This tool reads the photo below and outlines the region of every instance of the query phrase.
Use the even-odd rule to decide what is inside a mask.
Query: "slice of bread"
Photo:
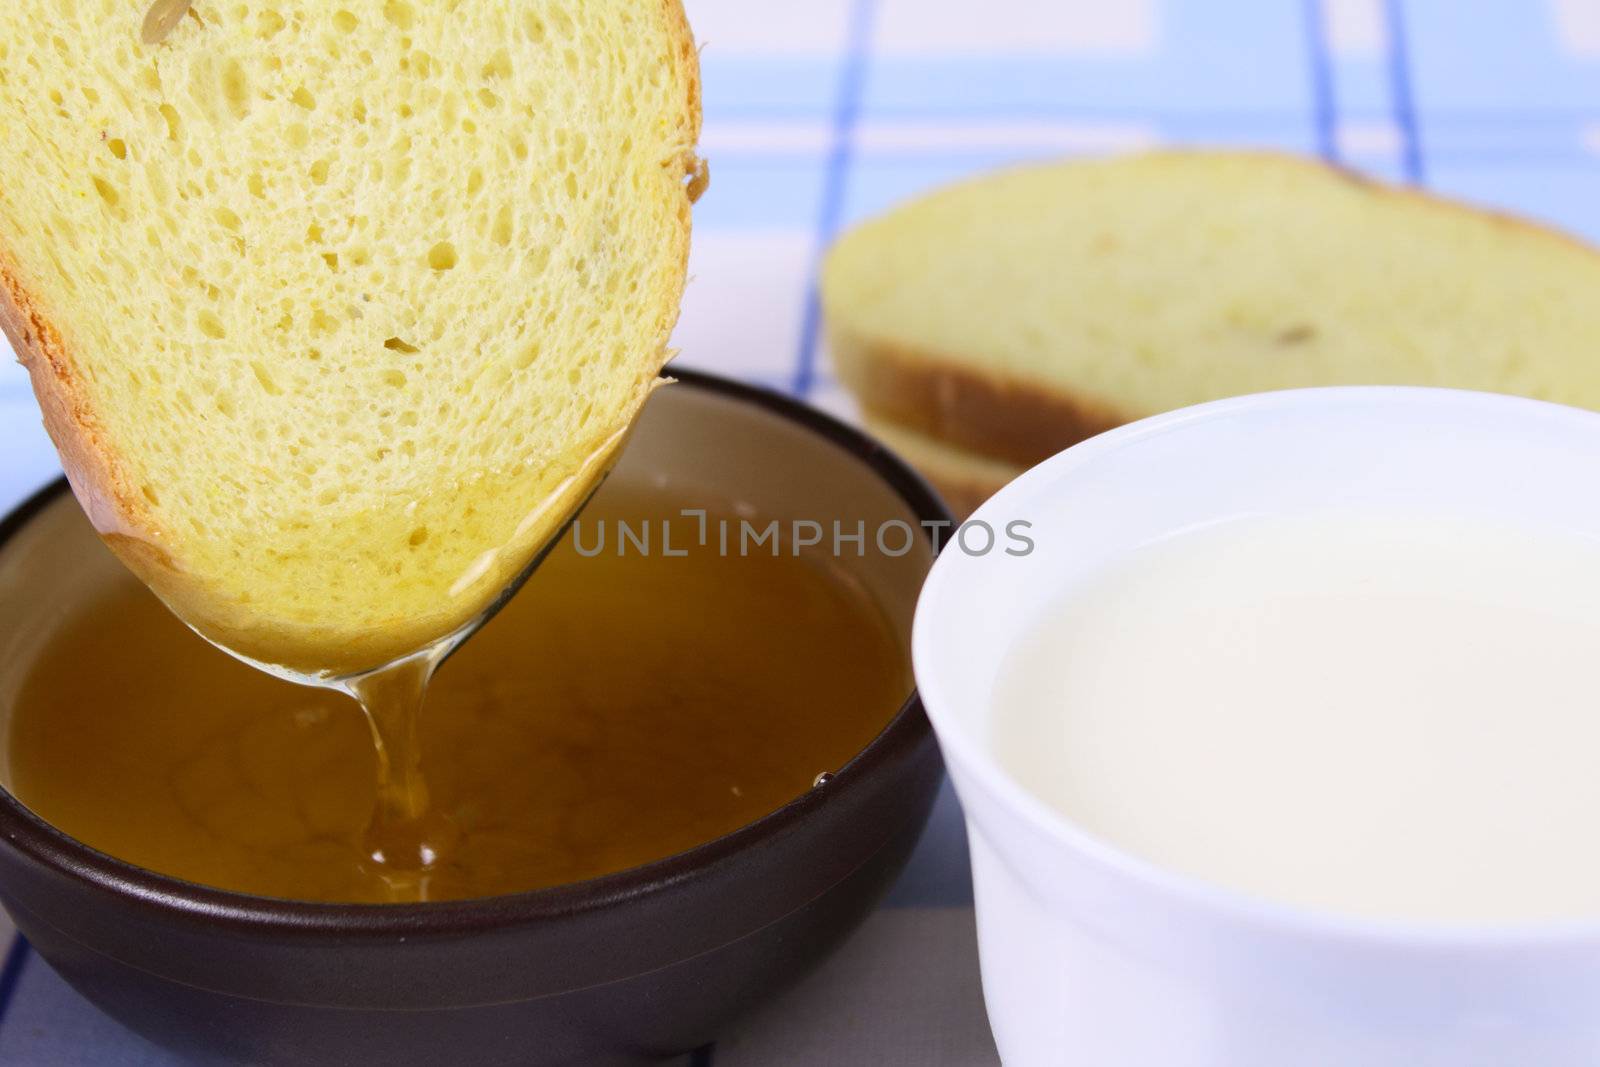
[[[1024,168],[978,178],[913,201],[844,235],[825,262],[822,293],[832,354],[840,377],[879,419],[938,443],[1023,468],[1116,424],[1198,402],[1273,389],[1334,384],[1421,384],[1507,392],[1600,409],[1600,254],[1572,239],[1526,223],[1369,182],[1313,162],[1280,155],[1199,151],[1158,153]],[[951,454],[933,461],[949,471]]]
[[[914,467],[937,489],[952,512],[959,519],[964,518],[1027,469],[1021,465],[955,446],[870,411],[863,411],[862,420],[867,430]]]
[[[26,366],[75,490],[97,527],[128,563],[197,628],[248,656],[295,668],[340,671],[373,666],[454,629],[503,589],[605,469],[662,368],[684,281],[692,195],[700,189],[698,59],[679,0],[212,0],[65,4],[7,0],[0,13],[0,319]]]

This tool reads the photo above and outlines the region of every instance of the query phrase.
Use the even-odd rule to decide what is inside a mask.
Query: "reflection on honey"
[[[721,557],[713,547],[674,557],[608,550],[592,558],[579,557],[569,541],[556,550],[512,603],[439,670],[420,723],[422,758],[434,810],[446,815],[460,837],[415,895],[444,899],[512,892],[584,879],[661,858],[734,830],[805,792],[819,773],[839,768],[883,728],[911,687],[905,650],[879,608],[835,560],[788,554]],[[13,791],[46,820],[98,849],[146,867],[202,883],[270,896],[343,901],[393,901],[397,892],[363,857],[359,841],[373,809],[375,772],[372,739],[357,705],[346,697],[282,682],[235,661],[190,633],[130,576],[67,621],[23,683],[13,717],[10,748]],[[585,521],[676,515],[680,501],[614,486],[585,514]]]

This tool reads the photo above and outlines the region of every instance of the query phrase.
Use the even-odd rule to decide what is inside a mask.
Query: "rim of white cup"
[[[960,610],[949,602],[948,588],[963,579],[965,570],[983,565],[981,557],[948,550],[941,552],[922,588],[913,625],[912,655],[918,689],[944,755],[1021,820],[1103,871],[1191,909],[1268,932],[1339,941],[1471,951],[1568,947],[1584,942],[1600,942],[1600,900],[1594,918],[1515,922],[1458,923],[1377,918],[1323,911],[1257,896],[1162,866],[1095,836],[1033,795],[1003,768],[990,748],[955,721],[929,619],[938,611]],[[1569,424],[1572,432],[1600,443],[1600,413],[1529,398],[1464,390],[1413,386],[1338,386],[1258,393],[1195,405],[1134,422],[1081,442],[1028,470],[975,511],[968,521],[995,523],[1024,513],[1044,488],[1144,439],[1178,431],[1188,425],[1231,418],[1246,412],[1360,404],[1409,410],[1440,406],[1484,409],[1486,417],[1508,413],[1552,425]]]

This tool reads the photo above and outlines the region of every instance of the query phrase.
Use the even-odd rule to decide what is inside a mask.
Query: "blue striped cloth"
[[[925,189],[1011,160],[1124,150],[1159,143],[1221,143],[1289,149],[1555,223],[1600,241],[1600,0],[1117,0],[686,0],[703,52],[710,192],[697,208],[692,276],[676,341],[684,362],[792,392],[849,417],[852,413],[819,348],[815,269],[822,251],[839,230]],[[953,799],[945,794],[919,852],[887,904],[846,948],[805,984],[693,1058],[700,1065],[974,1065],[995,1063],[979,991],[963,828]],[[165,1066],[175,1061],[98,1014],[17,942],[0,963],[0,1064]],[[0,505],[7,506],[57,471],[21,371],[0,360]],[[10,926],[0,919],[0,945],[10,943]]]

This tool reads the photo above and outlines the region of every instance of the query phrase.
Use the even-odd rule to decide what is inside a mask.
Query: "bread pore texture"
[[[76,493],[110,545],[194,627],[243,656],[297,670],[339,674],[377,666],[462,626],[505,589],[606,471],[664,364],[684,281],[699,122],[698,56],[677,0],[197,0],[163,32],[145,33],[151,0],[6,0],[0,15],[0,319],[27,368]]]

